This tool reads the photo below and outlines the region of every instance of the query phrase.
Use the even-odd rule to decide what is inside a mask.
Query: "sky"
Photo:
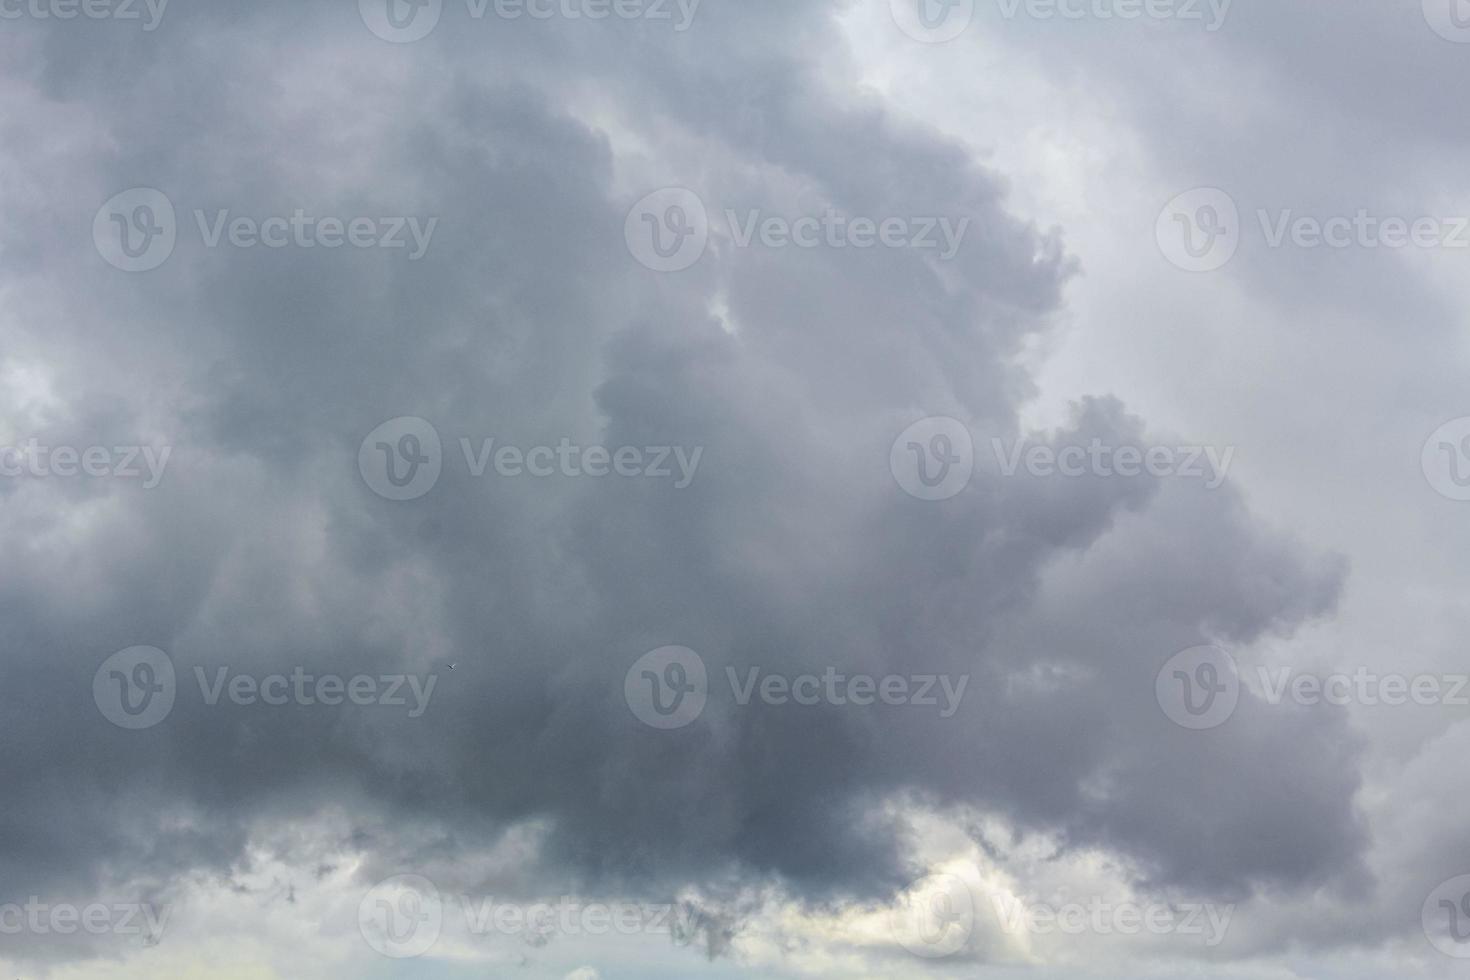
[[[0,0],[0,698],[0,968],[17,978],[660,980],[674,977],[1313,980],[1458,976],[1470,954],[1470,673],[1463,655],[1470,556],[1470,397],[1466,393],[1470,192],[1464,188],[1470,4],[1462,0],[415,0]]]

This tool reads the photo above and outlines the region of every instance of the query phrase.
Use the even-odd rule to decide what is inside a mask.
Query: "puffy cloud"
[[[1220,898],[1367,887],[1359,743],[1340,716],[1266,711],[1251,690],[1228,727],[1187,738],[1155,704],[1154,675],[1173,652],[1208,640],[1248,652],[1332,612],[1344,585],[1342,561],[1280,534],[1249,511],[1239,490],[1160,478],[1006,476],[992,441],[1134,445],[1170,439],[1112,398],[1083,399],[1058,430],[1032,433],[1021,415],[1036,390],[1026,354],[1049,338],[1077,269],[1058,232],[1040,229],[1010,203],[1006,182],[957,142],[856,89],[835,12],[818,3],[703,4],[687,32],[654,22],[474,21],[450,4],[436,33],[413,45],[385,44],[350,9],[204,4],[175,11],[150,36],[116,24],[30,24],[7,36],[0,345],[18,383],[6,389],[6,432],[19,444],[171,447],[163,481],[31,479],[0,482],[0,523],[14,559],[0,570],[7,631],[0,713],[0,901],[125,889],[166,897],[196,874],[229,884],[259,865],[262,846],[306,869],[347,850],[362,857],[355,884],[417,868],[447,893],[595,891],[664,901],[694,886],[716,907],[768,886],[808,906],[885,904],[925,871],[913,815],[990,813],[1072,852],[1109,854],[1131,885]],[[907,706],[739,704],[727,679],[750,671],[968,677],[965,698],[948,717]],[[851,218],[969,221],[959,251],[741,245],[742,215],[819,215],[829,206]],[[694,480],[473,475],[477,450],[507,446],[698,447]],[[314,675],[434,678],[428,709],[208,703],[213,678],[297,671]],[[289,217],[439,219],[421,259],[408,249],[208,245],[220,219]],[[159,188],[176,208],[178,246],[158,270],[130,275],[104,265],[88,233],[101,202],[134,185]],[[974,434],[976,475],[961,494],[933,504],[904,493],[889,468],[893,439],[922,416],[952,416]],[[662,275],[640,265],[623,242],[629,207],[664,185],[694,190],[711,219],[708,249],[690,269]],[[643,653],[673,643],[696,650],[710,676],[711,700],[699,720],[674,732],[642,725],[624,701],[626,672]],[[169,717],[143,732],[118,729],[92,703],[93,677],[109,654],[141,644],[166,650],[179,676]],[[430,421],[442,441],[442,475],[422,498],[385,501],[358,474],[359,446],[382,422],[409,415]],[[21,957],[72,959],[107,944],[28,936]]]

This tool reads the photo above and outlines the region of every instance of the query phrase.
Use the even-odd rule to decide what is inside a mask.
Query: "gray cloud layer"
[[[1018,409],[1033,389],[1018,354],[1049,327],[1075,266],[1058,238],[1010,212],[1004,182],[952,143],[842,85],[845,56],[825,4],[706,2],[688,33],[648,24],[465,23],[455,10],[430,40],[398,48],[374,39],[351,6],[181,4],[152,35],[105,23],[27,27],[0,37],[6,69],[0,356],[46,376],[54,402],[6,395],[14,438],[83,446],[165,442],[175,447],[167,481],[156,491],[112,481],[0,481],[0,524],[12,559],[0,571],[6,637],[0,663],[0,898],[83,895],[108,884],[157,890],[192,872],[226,875],[289,822],[342,810],[380,871],[475,854],[524,821],[550,828],[532,878],[666,894],[686,883],[777,882],[811,901],[888,896],[919,874],[892,799],[996,812],[1075,847],[1111,850],[1148,886],[1235,901],[1260,890],[1367,889],[1367,831],[1356,806],[1362,748],[1340,716],[1264,710],[1248,691],[1234,721],[1208,740],[1183,737],[1154,704],[1153,675],[1173,652],[1206,640],[1245,645],[1332,613],[1347,569],[1254,518],[1238,493],[1145,478],[1060,481],[982,473],[956,500],[927,505],[902,494],[886,467],[894,436],[927,414],[961,417],[981,444],[1019,434]],[[700,264],[677,276],[649,273],[623,248],[623,220],[633,200],[659,185],[689,185],[718,208],[790,208],[814,195],[855,214],[944,214],[971,218],[971,234],[953,263],[920,252],[740,249],[718,234]],[[642,727],[622,702],[624,672],[643,652],[674,642],[698,650],[716,677],[727,667],[973,675],[963,709],[947,720],[911,710],[712,705],[698,724],[674,733]],[[194,670],[440,673],[434,703],[422,719],[377,710],[208,706],[183,695],[164,725],[122,733],[91,703],[92,674],[109,654],[138,643],[168,650],[188,687]],[[703,446],[699,478],[685,491],[652,481],[476,480],[453,463],[459,437],[516,443]],[[438,215],[441,223],[422,262],[378,250],[204,249],[192,231],[193,209],[286,215],[296,208],[336,215]],[[180,212],[180,247],[159,271],[129,276],[104,265],[87,234],[101,201],[139,184],[166,192]],[[357,445],[381,421],[409,414],[434,421],[450,458],[433,492],[405,504],[378,499],[356,474]],[[1149,439],[1148,423],[1106,397],[1081,403],[1064,441]],[[41,936],[27,954],[77,955]]]

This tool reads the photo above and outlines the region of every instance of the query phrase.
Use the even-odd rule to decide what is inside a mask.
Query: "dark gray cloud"
[[[1337,717],[1260,711],[1252,695],[1219,738],[1184,738],[1154,704],[1153,675],[1173,652],[1206,640],[1244,646],[1331,613],[1346,572],[1340,562],[1286,539],[1252,515],[1238,493],[1152,479],[1005,479],[985,461],[991,436],[1014,440],[1031,383],[1018,354],[1048,329],[1075,266],[1059,239],[1009,210],[1004,182],[952,142],[835,83],[847,57],[821,4],[705,2],[688,33],[647,24],[458,23],[416,45],[390,46],[367,33],[352,7],[181,5],[152,36],[105,24],[24,29],[5,39],[7,98],[4,358],[47,380],[52,401],[10,397],[7,432],[60,445],[171,444],[169,478],[155,491],[113,480],[0,483],[0,520],[12,559],[0,572],[6,636],[0,667],[0,901],[120,886],[162,891],[191,872],[229,876],[281,825],[345,811],[373,869],[453,864],[530,821],[549,833],[520,885],[572,882],[666,896],[684,884],[778,883],[810,901],[889,896],[922,872],[893,799],[1002,813],[1023,829],[1120,854],[1143,884],[1238,900],[1258,889],[1364,888],[1367,833],[1355,806],[1360,748]],[[621,240],[628,206],[661,185],[695,186],[713,213],[823,199],[855,215],[962,215],[972,230],[954,262],[904,250],[742,250],[720,229],[694,269],[660,276],[635,263]],[[968,699],[951,719],[908,710],[711,705],[697,724],[673,733],[642,727],[623,702],[623,675],[641,654],[669,643],[697,649],[719,684],[726,668],[971,675]],[[122,732],[91,701],[93,673],[110,653],[140,643],[166,649],[190,692],[195,670],[438,674],[430,712],[212,705],[186,695],[157,728]],[[682,491],[657,481],[472,479],[459,456],[458,439],[703,447],[698,480]],[[436,215],[441,221],[423,260],[373,250],[203,248],[195,208],[241,214]],[[938,505],[906,497],[887,470],[889,444],[908,424],[929,414],[960,417],[976,436],[979,472],[964,494]],[[160,188],[179,209],[180,245],[162,269],[131,276],[105,266],[87,234],[101,201],[139,184]],[[380,500],[357,475],[357,446],[378,423],[406,414],[431,419],[446,443],[446,470],[431,494],[408,503]],[[1086,401],[1054,443],[1157,439],[1116,400]],[[75,955],[51,936],[25,953]]]

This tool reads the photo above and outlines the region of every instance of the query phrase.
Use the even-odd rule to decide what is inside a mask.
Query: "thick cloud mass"
[[[854,88],[834,9],[814,2],[705,2],[689,32],[649,23],[468,22],[452,3],[431,39],[398,47],[371,36],[350,4],[178,4],[153,35],[105,23],[5,27],[0,199],[0,404],[11,443],[173,446],[168,476],[157,490],[121,481],[0,481],[0,611],[0,901],[169,888],[193,874],[228,877],[269,844],[310,865],[315,845],[282,829],[331,815],[374,873],[432,865],[464,887],[603,887],[659,897],[683,887],[778,886],[802,900],[887,899],[924,872],[899,803],[1002,815],[1020,829],[1115,855],[1141,885],[1219,899],[1367,886],[1358,743],[1339,714],[1266,711],[1248,689],[1236,719],[1210,739],[1182,738],[1154,702],[1154,675],[1172,653],[1203,641],[1245,647],[1333,612],[1346,566],[1253,517],[1238,491],[1157,480],[1001,478],[989,442],[1023,436],[1019,410],[1034,389],[1021,354],[1049,330],[1076,267],[1060,233],[1038,228],[1009,204],[1006,183],[957,144]],[[721,691],[726,670],[971,675],[958,713],[735,704],[718,696],[690,728],[664,733],[640,724],[623,701],[624,675],[642,653],[671,643],[698,650]],[[972,223],[956,260],[918,251],[737,248],[722,210],[797,214],[827,205],[859,215],[954,215]],[[428,712],[202,704],[193,673],[289,671],[438,674]],[[437,215],[433,244],[420,262],[380,249],[203,248],[193,210],[246,215]],[[459,439],[513,444],[703,447],[699,475],[686,490],[665,481],[470,477]],[[134,185],[163,189],[179,211],[179,247],[162,269],[129,276],[102,263],[88,233],[99,204]],[[709,252],[687,272],[662,276],[635,263],[622,239],[629,206],[663,185],[694,188],[712,213]],[[977,477],[962,495],[938,505],[905,496],[887,468],[892,440],[919,417],[958,417],[976,435]],[[402,415],[432,420],[445,444],[445,471],[431,494],[405,503],[380,499],[357,474],[358,445],[380,423]],[[179,703],[161,726],[124,733],[97,712],[92,675],[111,653],[142,643],[168,651],[180,673]],[[1085,400],[1052,444],[1161,438],[1115,399]],[[539,831],[519,870],[488,873],[472,859],[526,826]],[[82,955],[55,937],[30,937],[25,956]]]

